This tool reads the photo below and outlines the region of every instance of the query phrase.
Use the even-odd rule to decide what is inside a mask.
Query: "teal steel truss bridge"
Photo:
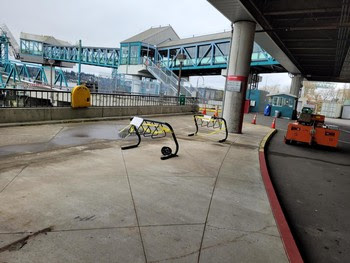
[[[19,46],[6,26],[0,26],[0,65],[3,69],[3,73],[8,74],[9,78],[4,80],[2,75],[2,85],[7,84],[10,78],[17,79],[25,78],[32,79],[47,83],[47,78],[42,66],[47,66],[71,68],[78,63],[80,72],[80,64],[116,69],[120,73],[125,74],[123,68],[130,66],[144,66],[145,61],[150,61],[166,71],[179,71],[180,62],[177,58],[179,54],[184,54],[186,58],[183,62],[182,70],[184,75],[190,76],[197,75],[217,75],[222,74],[222,69],[227,68],[231,42],[231,32],[227,32],[189,38],[180,39],[171,26],[149,29],[122,42],[119,48],[81,46],[81,40],[77,46],[50,36],[43,36],[25,33],[21,33]],[[278,72],[285,72],[285,68],[258,45],[254,43],[251,65],[254,70],[259,73]],[[38,69],[38,73],[34,76],[28,73],[27,66],[24,62],[30,62],[30,66]],[[59,69],[54,81],[67,84]],[[9,61],[9,54],[10,50],[16,59],[23,63]],[[177,80],[174,73],[171,77]],[[152,75],[148,71],[148,76],[152,77]],[[160,76],[154,76],[157,80]]]

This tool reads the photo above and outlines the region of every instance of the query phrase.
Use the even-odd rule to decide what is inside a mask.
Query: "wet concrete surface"
[[[350,257],[350,191],[350,121],[326,119],[326,123],[338,125],[341,132],[338,148],[334,149],[319,146],[297,145],[285,145],[283,140],[287,126],[291,120],[277,119],[277,134],[273,137],[268,146],[267,157],[271,178],[284,211],[302,254],[306,262],[347,262]],[[257,124],[270,126],[273,118],[258,115]],[[254,115],[250,114],[245,117],[246,121],[250,121]]]
[[[82,123],[74,124],[67,124],[63,125],[59,124],[51,125],[56,127],[57,132],[47,137],[45,141],[36,142],[32,140],[28,143],[5,145],[0,146],[0,156],[5,156],[19,154],[35,153],[71,146],[84,145],[93,142],[106,140],[107,141],[120,140],[119,132],[127,123],[123,124],[112,122],[104,123],[106,122],[100,122],[95,124],[86,124]],[[40,133],[40,126],[28,126],[24,127],[17,127],[11,128],[17,130],[21,129],[23,130],[22,134],[19,132],[15,135],[20,136],[27,135],[31,133]],[[0,130],[1,131],[3,138],[10,135],[4,130]],[[41,127],[44,129],[47,127]]]

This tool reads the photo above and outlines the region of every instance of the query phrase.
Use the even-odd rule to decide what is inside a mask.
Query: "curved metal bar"
[[[130,131],[133,127],[133,129],[138,138],[138,140],[137,144],[134,145],[124,146],[121,147],[122,150],[125,150],[138,147],[138,145],[139,145],[141,141],[141,137],[139,132],[136,126],[132,125],[129,130],[129,134],[130,133],[133,133],[131,132]]]
[[[174,157],[176,157],[179,150],[179,145],[174,131],[172,127],[169,123],[156,121],[147,119],[144,119],[144,122],[149,122],[161,125],[164,125],[168,127],[172,136],[173,139],[176,147],[175,152],[170,154],[171,155],[163,156],[160,158],[163,160],[165,160]],[[155,138],[157,137],[153,137],[151,138]],[[163,135],[162,137],[164,137]],[[165,134],[165,131],[164,132]]]
[[[196,125],[196,131],[193,133],[187,135],[189,136],[193,136],[197,134],[198,132],[198,125],[197,121],[196,116],[199,116],[197,115],[192,116],[194,117],[195,127]]]
[[[128,132],[131,134],[135,132],[138,138],[138,140],[137,144],[133,145],[125,146],[121,147],[123,151],[124,150],[134,148],[138,146],[140,144],[141,140],[141,134],[145,137],[150,137],[153,139],[165,137],[167,133],[171,133],[175,144],[175,152],[170,154],[161,156],[161,159],[164,160],[174,157],[178,156],[177,154],[179,150],[179,144],[176,137],[175,133],[172,127],[169,123],[156,121],[147,119],[143,119],[143,120],[141,124],[138,129],[135,125],[131,126]],[[171,152],[171,148],[169,147],[170,148],[170,152]],[[154,127],[153,129],[150,127]]]
[[[226,141],[228,137],[228,132],[226,120],[223,118],[216,117],[214,118],[219,119],[223,121],[224,122],[225,130],[225,138],[219,141],[221,143]]]
[[[224,124],[225,132],[225,138],[218,141],[221,143],[226,141],[228,137],[228,133],[226,120],[224,118],[212,116],[213,122],[212,126],[211,124],[210,126],[208,121],[206,125],[203,125],[203,121],[204,122],[201,118],[201,127],[214,128],[212,129],[219,128],[221,131],[222,129],[222,125],[221,120]],[[197,117],[201,117],[205,116],[202,114],[197,114],[195,115],[194,116],[194,120],[196,128],[196,131],[193,133],[188,134],[188,136],[193,136],[198,134],[198,130],[199,130],[198,126]],[[217,124],[218,126],[215,125]]]
[[[178,156],[177,154],[179,150],[179,145],[174,131],[172,127],[169,123],[162,123],[165,125],[170,129],[172,136],[173,139],[175,143],[176,148],[174,153],[171,154],[166,156],[162,156],[161,159],[163,160]]]

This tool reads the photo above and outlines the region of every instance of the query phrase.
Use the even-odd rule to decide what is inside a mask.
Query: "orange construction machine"
[[[286,134],[284,140],[286,144],[291,144],[295,142],[300,142],[304,143],[321,145],[326,146],[333,147],[337,147],[340,130],[335,126],[328,126],[324,124],[325,116],[322,115],[312,114],[312,109],[308,108],[303,108],[301,113],[299,117],[295,123],[290,123]]]

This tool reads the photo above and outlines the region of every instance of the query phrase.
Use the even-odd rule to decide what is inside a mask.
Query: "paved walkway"
[[[262,138],[270,129],[262,126],[245,124],[243,135],[229,135],[229,140],[221,144],[215,141],[213,137],[187,137],[187,133],[195,131],[191,115],[159,118],[172,124],[180,142],[179,157],[160,161],[160,150],[163,145],[171,145],[171,140],[166,138],[154,140],[143,138],[139,148],[121,151],[120,146],[128,142],[118,139],[117,129],[123,127],[128,121],[119,121],[73,124],[65,124],[0,128],[0,262],[199,262],[279,262],[288,262],[272,213],[260,174],[258,158],[258,146]],[[11,246],[7,245],[31,234],[35,234]],[[34,233],[45,228],[51,228],[48,233]]]

